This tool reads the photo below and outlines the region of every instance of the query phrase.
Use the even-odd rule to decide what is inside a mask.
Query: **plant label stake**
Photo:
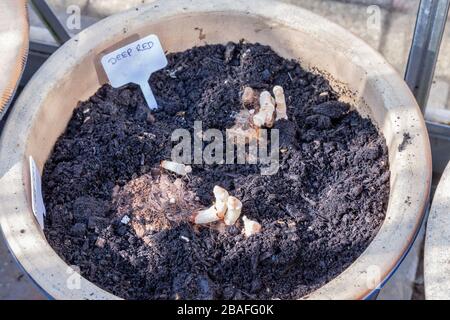
[[[101,62],[111,84],[114,88],[118,88],[127,84],[132,83],[139,85],[142,91],[149,108],[153,109],[157,108],[157,103],[149,84],[148,80],[153,72],[157,71],[166,67],[168,63],[166,56],[157,35],[151,35],[123,47],[102,57]]]
[[[38,169],[33,157],[29,156],[29,161],[30,172],[31,186],[32,210],[32,211],[42,230],[44,230],[44,218],[46,215],[46,211],[43,199],[42,192],[42,186],[41,177]]]

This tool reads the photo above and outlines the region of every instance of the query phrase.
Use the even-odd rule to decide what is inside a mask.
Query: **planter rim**
[[[431,208],[427,224],[424,254],[424,272],[425,294],[427,300],[450,300],[450,267],[449,263],[450,259],[450,234],[448,226],[450,225],[450,162],[449,162],[441,178],[433,199]]]
[[[16,89],[22,75],[27,59],[29,44],[29,26],[26,0],[5,0],[0,3],[0,39],[2,44],[0,47],[0,55],[2,59],[0,83],[0,121],[6,112],[16,91]]]
[[[81,59],[94,51],[99,44],[98,33],[106,39],[120,38],[125,30],[136,30],[145,26],[147,22],[183,15],[194,15],[204,13],[217,13],[256,16],[293,29],[300,29],[314,38],[338,47],[340,53],[364,70],[370,79],[375,79],[373,83],[386,103],[391,118],[401,116],[406,118],[398,127],[399,131],[415,128],[414,142],[404,151],[395,154],[395,159],[401,164],[398,178],[390,184],[396,186],[395,193],[399,198],[408,196],[411,206],[401,206],[390,198],[387,220],[394,216],[398,221],[385,223],[375,238],[363,254],[342,273],[325,285],[306,297],[310,299],[365,299],[380,288],[368,285],[368,270],[373,266],[377,266],[379,280],[377,284],[381,285],[391,276],[410,248],[420,227],[428,200],[431,183],[431,154],[428,136],[422,115],[411,93],[403,80],[382,56],[361,40],[336,24],[299,7],[275,1],[263,0],[208,1],[194,0],[167,0],[157,2],[109,17],[81,32],[58,50],[34,76],[19,98],[7,123],[0,141],[0,225],[11,250],[20,264],[41,288],[55,299],[116,299],[116,297],[83,278],[81,280],[81,290],[68,290],[65,286],[67,265],[51,248],[37,227],[27,202],[28,196],[23,186],[27,173],[23,163],[26,156],[28,136],[32,131],[32,124],[36,118],[44,97],[57,87],[58,80],[64,78]],[[29,252],[32,246],[39,247],[42,252],[37,253],[51,257],[52,265],[48,271],[37,267],[42,264],[41,258]],[[348,46],[338,46],[344,42]]]

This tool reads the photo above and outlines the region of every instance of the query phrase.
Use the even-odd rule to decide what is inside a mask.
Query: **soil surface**
[[[299,298],[326,284],[350,265],[369,245],[383,222],[388,201],[390,176],[386,143],[369,119],[364,119],[347,105],[337,101],[339,97],[322,76],[305,71],[297,62],[281,58],[269,47],[256,44],[231,44],[225,45],[209,45],[168,55],[169,66],[151,77],[150,82],[161,108],[150,113],[138,88],[133,86],[117,89],[105,85],[91,98],[76,108],[65,133],[60,137],[44,169],[43,184],[47,215],[45,233],[50,244],[68,264],[79,266],[83,276],[108,291],[126,299],[292,299]],[[259,165],[194,165],[192,174],[182,178],[159,169],[161,160],[170,160],[172,147],[171,136],[174,129],[185,128],[191,131],[196,120],[203,120],[203,129],[213,128],[224,131],[234,125],[236,116],[242,109],[241,95],[245,86],[270,90],[280,84],[286,91],[289,121],[276,122],[281,135],[280,170],[273,176],[261,176]],[[214,185],[223,186],[243,202],[243,214],[263,224],[262,232],[247,239],[242,233],[242,219],[232,228],[223,225],[195,226],[186,218],[196,210],[212,206]],[[121,223],[124,217],[132,219],[128,224]]]

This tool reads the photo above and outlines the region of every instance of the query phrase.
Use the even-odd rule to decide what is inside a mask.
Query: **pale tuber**
[[[275,104],[275,102],[272,96],[269,91],[263,91],[260,95],[260,104],[261,108],[268,105],[274,106]]]
[[[266,127],[271,128],[274,126],[275,118],[274,113],[275,115],[275,108],[273,105],[269,105],[264,109],[266,114],[266,119],[265,121]]]
[[[186,165],[170,161],[162,161],[161,163],[161,167],[165,169],[181,176],[185,176],[193,171],[191,166],[186,166]]]
[[[254,91],[251,87],[245,87],[242,97],[242,102],[245,107],[250,107],[255,103],[256,99],[256,95]]]
[[[208,209],[202,210],[194,214],[192,218],[195,224],[199,225],[213,223],[222,220],[224,221],[225,225],[230,226],[234,225],[241,215],[243,205],[241,201],[235,197],[229,195],[229,192],[223,188],[219,186],[215,186],[213,191],[215,198],[215,204]]]
[[[243,217],[244,227],[244,233],[247,238],[251,237],[253,235],[257,234],[261,231],[262,227],[258,222],[249,219],[245,216]]]
[[[274,100],[269,91],[263,91],[260,96],[260,109],[258,113],[253,117],[253,122],[257,127],[261,127],[265,125],[265,126],[269,128],[273,127],[274,122],[275,104]]]
[[[202,224],[207,224],[219,221],[220,219],[218,212],[215,206],[213,206],[208,209],[199,211],[195,214],[194,215],[193,219],[195,224],[201,225]]]
[[[227,213],[225,215],[224,220],[225,224],[229,226],[234,225],[239,218],[241,214],[243,205],[242,204],[240,200],[234,197],[230,196],[228,199],[227,203],[228,209]]]
[[[282,120],[283,119],[288,120],[286,98],[285,99],[284,89],[280,86],[275,86],[273,90],[275,96],[276,106],[276,121]]]
[[[215,186],[213,191],[215,198],[215,205],[217,212],[218,215],[220,219],[223,219],[227,210],[227,203],[229,196],[229,195],[228,191],[223,188],[219,186]]]
[[[266,117],[265,113],[260,112],[255,115],[254,114],[253,121],[254,125],[259,128],[264,126],[265,125]]]

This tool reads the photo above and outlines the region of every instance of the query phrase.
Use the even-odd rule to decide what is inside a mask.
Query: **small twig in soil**
[[[242,290],[238,289],[238,291],[239,291],[248,298],[251,299],[255,300],[253,299],[255,299],[255,295],[250,294]]]
[[[166,170],[170,171],[181,176],[185,176],[191,173],[192,171],[192,167],[190,166],[186,166],[186,165],[170,161],[162,161],[161,163],[161,167]]]
[[[190,239],[184,236],[181,236],[180,239],[187,243],[191,242],[190,241]]]
[[[294,81],[293,77],[291,75],[289,71],[288,74],[288,75],[292,83]]]
[[[316,206],[317,204],[316,202],[306,197],[305,195],[301,194],[300,195],[302,198],[304,200],[310,204],[312,206]]]

